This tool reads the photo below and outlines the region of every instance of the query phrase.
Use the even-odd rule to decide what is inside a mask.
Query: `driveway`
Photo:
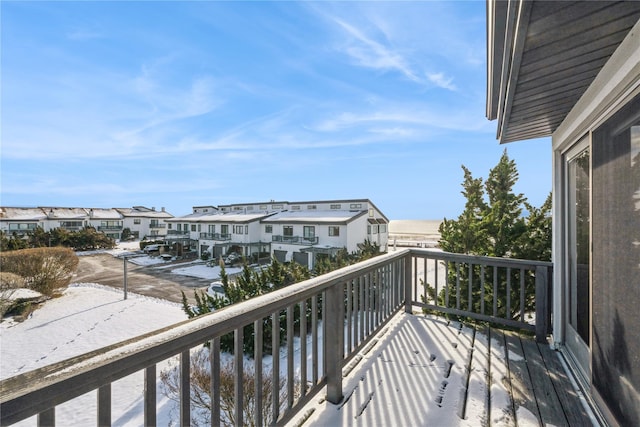
[[[194,290],[205,290],[211,280],[173,274],[167,268],[158,269],[153,266],[142,266],[127,262],[127,291],[133,293],[168,300],[173,302],[182,303],[181,290],[185,293],[190,303],[194,303]],[[96,283],[117,288],[123,289],[124,277],[124,261],[109,254],[79,255],[79,263],[76,274],[71,282],[78,283]],[[176,269],[181,265],[177,262]]]

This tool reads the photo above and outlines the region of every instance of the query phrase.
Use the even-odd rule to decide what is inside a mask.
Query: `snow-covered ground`
[[[19,374],[57,362],[186,320],[186,316],[179,304],[129,293],[126,301],[121,291],[95,284],[73,284],[59,297],[47,302],[27,319],[20,323],[7,320],[0,323],[1,344],[0,349],[0,378],[4,379]],[[112,395],[114,425],[143,425],[142,411],[143,373],[139,372],[114,383]],[[91,392],[56,408],[56,421],[59,426],[95,425],[96,394]],[[169,425],[175,410],[175,403],[164,397],[158,389],[159,425]],[[33,418],[17,425],[35,425],[37,421]]]

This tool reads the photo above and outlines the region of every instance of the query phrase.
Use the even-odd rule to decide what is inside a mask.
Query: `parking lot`
[[[127,262],[127,291],[133,293],[167,300],[178,303],[182,302],[181,290],[183,291],[190,302],[194,302],[194,289],[205,290],[211,280],[173,274],[170,268],[154,268],[154,266],[142,266]],[[96,283],[122,289],[124,284],[124,261],[109,254],[80,255],[78,269],[71,283]],[[180,263],[176,263],[176,268],[180,267]]]

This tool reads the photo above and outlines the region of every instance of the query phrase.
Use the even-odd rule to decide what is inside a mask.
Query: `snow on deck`
[[[443,317],[399,314],[393,319],[373,348],[363,350],[364,356],[355,369],[348,373],[343,370],[343,401],[336,405],[324,401],[322,392],[301,410],[290,425],[319,426],[478,426],[484,425],[519,426],[537,426],[540,420],[547,425],[591,425],[591,419],[561,366],[557,352],[551,351],[546,344],[538,345],[528,338],[521,338],[515,333],[483,328],[478,329],[456,322],[451,322]],[[539,366],[528,367],[544,357],[549,372]]]

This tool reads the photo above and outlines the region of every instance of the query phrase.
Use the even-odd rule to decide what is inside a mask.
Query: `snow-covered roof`
[[[237,212],[224,213],[218,212],[220,213],[194,213],[169,220],[169,221],[174,222],[207,223],[248,223],[260,220],[274,213],[262,212],[249,214],[242,212]]]
[[[367,211],[326,210],[325,211],[317,210],[302,210],[298,211],[290,211],[280,212],[274,215],[264,219],[260,222],[267,223],[324,223],[333,224],[340,223],[345,224],[353,220],[358,217],[367,213]]]
[[[88,211],[91,219],[121,219],[122,217],[120,213],[115,209],[96,208],[92,208]]]
[[[115,208],[122,216],[127,217],[134,217],[141,218],[139,217],[148,218],[173,218],[173,215],[167,212],[162,210],[158,211],[148,208],[140,206],[135,206],[132,208]]]
[[[71,208],[49,207],[43,207],[43,209],[49,219],[87,219],[89,216],[88,210],[81,208]]]
[[[0,220],[7,221],[37,221],[41,220],[46,219],[46,215],[44,211],[40,208],[31,208],[9,207],[0,207]]]

